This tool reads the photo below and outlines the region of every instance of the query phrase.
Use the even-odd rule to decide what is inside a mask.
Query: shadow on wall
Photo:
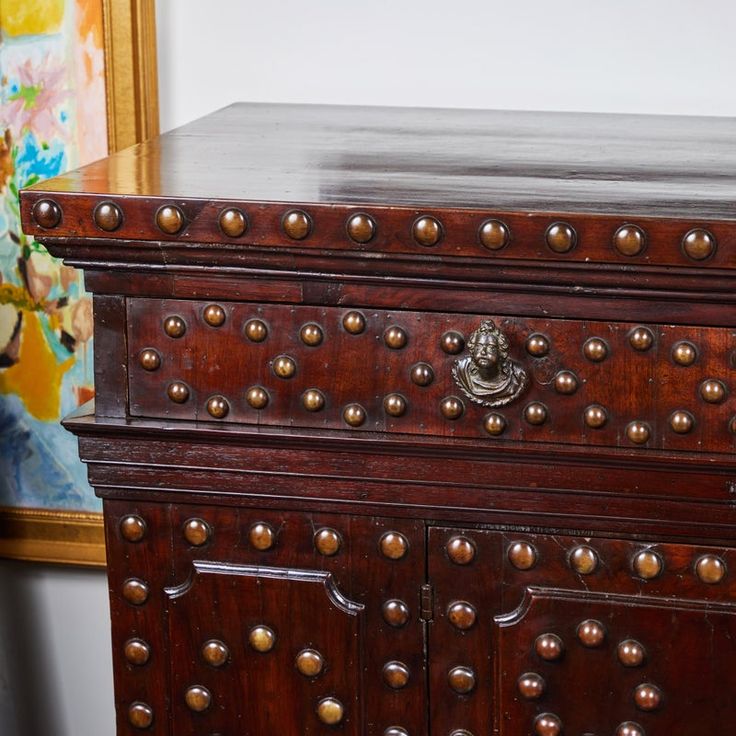
[[[114,734],[113,690],[106,599],[107,593],[104,572],[7,561],[0,562],[0,725],[1,736],[105,736]]]

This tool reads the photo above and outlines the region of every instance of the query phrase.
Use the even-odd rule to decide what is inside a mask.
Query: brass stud
[[[517,683],[518,690],[521,696],[527,700],[538,700],[544,694],[545,688],[545,681],[539,674],[532,672],[528,672],[521,675]]]
[[[600,405],[594,404],[589,406],[585,409],[584,416],[584,420],[586,425],[591,428],[596,429],[602,428],[608,422],[608,415],[606,409]]]
[[[462,352],[465,346],[465,340],[462,334],[456,331],[446,331],[441,337],[440,344],[443,351],[448,354],[454,355]]]
[[[714,555],[704,555],[696,562],[695,569],[697,575],[701,582],[708,584],[717,584],[721,582],[725,576],[726,572],[726,565],[722,559]]]
[[[394,531],[390,531],[383,534],[379,541],[379,548],[383,556],[394,561],[402,559],[408,553],[409,547],[409,543],[406,537],[401,533]]]
[[[342,322],[343,328],[349,333],[355,335],[363,333],[366,327],[366,320],[363,314],[357,311],[350,311],[344,315]]]
[[[554,379],[555,390],[559,393],[565,395],[571,395],[575,393],[578,387],[578,381],[577,377],[573,372],[565,370],[557,373]]]
[[[129,578],[123,583],[122,592],[123,598],[132,605],[140,606],[144,604],[148,599],[150,591],[148,585],[138,578]]]
[[[617,656],[620,663],[626,667],[638,667],[642,665],[646,658],[646,653],[644,647],[637,641],[633,639],[627,639],[620,642],[617,648]]]
[[[729,430],[731,434],[736,435],[736,415],[734,415],[731,419],[729,423]]]
[[[672,351],[672,358],[675,363],[682,366],[689,366],[693,364],[697,357],[697,351],[695,347],[692,343],[686,341],[682,341],[674,344]]]
[[[183,531],[183,535],[185,539],[190,545],[199,547],[204,545],[209,541],[211,534],[211,528],[207,522],[200,518],[190,518],[184,524]]]
[[[324,671],[325,663],[323,656],[316,649],[303,649],[297,655],[295,661],[295,665],[299,673],[306,677],[311,678],[317,677]]]
[[[573,570],[581,575],[589,575],[595,572],[598,567],[599,561],[597,553],[590,547],[586,545],[582,545],[575,548],[570,555],[569,562]]]
[[[293,210],[286,213],[282,220],[282,227],[285,234],[290,238],[294,240],[304,240],[310,235],[312,228],[312,222],[309,216],[304,212],[300,210]]]
[[[442,228],[438,220],[433,217],[427,216],[423,216],[414,221],[412,228],[412,234],[415,241],[422,246],[429,247],[435,246],[440,240],[442,236]]]
[[[636,444],[644,444],[650,439],[650,429],[648,424],[637,420],[629,423],[626,428],[626,433],[629,440]]]
[[[660,707],[662,700],[662,694],[660,689],[656,686],[650,683],[643,683],[636,688],[634,692],[634,699],[636,707],[641,710],[647,712],[656,710]]]
[[[276,542],[276,533],[274,529],[271,525],[264,522],[256,522],[250,527],[249,534],[249,542],[252,547],[259,551],[266,551],[272,549]]]
[[[406,346],[408,339],[406,332],[400,327],[392,324],[384,333],[384,341],[387,347],[396,350],[404,348]]]
[[[638,351],[643,352],[648,350],[652,347],[654,340],[654,335],[648,328],[642,327],[636,327],[629,335],[629,342],[632,348]]]
[[[226,314],[224,310],[220,305],[214,304],[210,304],[205,309],[203,313],[203,320],[209,325],[213,327],[219,327],[223,325],[226,318]]]
[[[139,363],[144,370],[151,371],[155,371],[160,367],[161,361],[160,354],[155,350],[151,348],[146,348],[139,354]]]
[[[221,211],[218,218],[218,224],[221,231],[227,236],[231,238],[236,238],[240,237],[246,232],[248,225],[245,215],[240,209],[234,208],[226,208]]]
[[[645,731],[640,725],[634,722],[628,721],[619,725],[615,733],[615,736],[645,736]]]
[[[499,250],[503,248],[508,244],[510,237],[510,233],[508,228],[502,221],[495,219],[488,219],[480,226],[478,235],[481,244],[486,248],[490,250]]]
[[[368,243],[374,238],[377,229],[375,221],[368,214],[358,213],[350,216],[346,224],[346,231],[351,240],[357,243],[362,244]]]
[[[230,653],[228,648],[222,641],[215,639],[211,639],[204,643],[201,650],[201,655],[204,661],[209,665],[216,668],[220,668],[227,664],[230,658]]]
[[[596,337],[592,337],[586,341],[583,347],[584,354],[587,359],[593,362],[601,362],[607,358],[608,354],[608,348],[607,344],[603,339]]]
[[[598,621],[592,619],[581,622],[577,628],[577,634],[578,638],[583,645],[589,648],[595,648],[599,646],[603,643],[606,634],[603,625]]]
[[[221,419],[227,416],[229,412],[229,404],[223,396],[219,395],[216,395],[209,398],[206,404],[207,412],[214,418]]]
[[[550,225],[545,234],[545,239],[548,247],[553,251],[560,254],[569,252],[575,247],[577,238],[576,232],[568,223],[558,222]]]
[[[186,689],[185,696],[185,702],[188,708],[194,712],[205,712],[210,706],[212,701],[211,694],[208,689],[199,685],[193,685]]]
[[[465,729],[457,729],[452,731],[449,735],[450,736],[474,736],[471,732]]]
[[[643,231],[637,225],[623,225],[616,230],[613,239],[613,244],[617,251],[623,255],[633,257],[641,254],[645,246],[645,236]]]
[[[260,625],[252,628],[249,633],[249,644],[254,650],[260,653],[269,653],[273,648],[276,641],[276,637],[272,629],[266,626]]]
[[[448,684],[453,691],[459,694],[467,694],[473,691],[476,685],[476,677],[474,672],[470,667],[462,666],[458,666],[451,669],[448,673]]]
[[[171,401],[181,404],[186,402],[189,397],[189,388],[182,382],[179,381],[173,382],[167,387],[167,395]]]
[[[393,689],[402,689],[408,684],[410,675],[409,668],[403,662],[397,661],[390,661],[385,664],[382,671],[383,679],[386,685]]]
[[[411,614],[407,605],[404,601],[397,599],[392,599],[385,602],[382,607],[382,615],[385,622],[395,628],[402,628],[408,621]]]
[[[714,254],[716,249],[716,241],[713,235],[706,230],[702,229],[693,229],[686,234],[682,241],[682,248],[686,255],[692,259],[699,261],[706,260]]]
[[[518,541],[512,543],[509,547],[507,553],[508,558],[511,563],[516,569],[524,571],[532,569],[535,565],[537,561],[537,552],[533,545],[522,541]]]
[[[111,202],[102,202],[94,208],[93,216],[95,223],[102,231],[111,232],[119,228],[123,220],[122,212],[118,206]]]
[[[149,728],[152,724],[154,719],[154,713],[152,708],[148,704],[137,701],[131,704],[128,709],[128,721],[134,728],[142,730]]]
[[[337,725],[343,720],[344,714],[344,707],[339,700],[330,697],[322,699],[318,704],[317,709],[317,715],[320,721],[327,725]]]
[[[463,631],[470,629],[475,625],[477,618],[477,611],[471,604],[465,601],[455,601],[449,604],[447,611],[448,621],[456,628]]]
[[[383,736],[409,736],[409,733],[403,728],[396,726],[391,726],[384,731]]]
[[[342,540],[340,534],[334,529],[326,527],[318,530],[313,537],[314,546],[321,555],[326,556],[334,556],[339,552],[342,544]]]
[[[456,420],[460,418],[464,412],[464,404],[461,399],[455,396],[448,396],[443,399],[440,404],[440,410],[443,417],[449,420]]]
[[[547,337],[538,333],[536,333],[529,336],[526,342],[526,349],[529,354],[535,357],[542,357],[547,355],[550,348],[550,344]]]
[[[534,727],[536,736],[559,736],[562,732],[562,723],[557,715],[550,713],[544,713],[537,716],[534,723]]]
[[[446,543],[446,550],[449,560],[455,564],[464,566],[470,564],[474,559],[476,555],[476,549],[475,545],[471,540],[464,536],[454,536]]]
[[[127,662],[135,666],[143,666],[150,660],[151,652],[150,645],[141,639],[137,638],[133,638],[124,643],[124,655]]]
[[[252,342],[259,343],[264,341],[268,335],[268,327],[261,319],[252,319],[245,323],[244,332],[247,338]]]
[[[181,317],[174,315],[165,319],[163,327],[165,334],[172,338],[180,338],[186,333],[186,324]]]
[[[365,410],[359,403],[351,403],[346,406],[343,411],[343,419],[345,423],[352,427],[359,427],[366,421],[367,415]]]
[[[546,661],[556,661],[561,658],[564,650],[564,646],[562,640],[556,634],[547,633],[538,636],[535,642],[535,652],[541,658]]]
[[[383,404],[385,412],[390,416],[395,417],[400,417],[405,414],[407,407],[407,401],[401,394],[395,393],[387,395],[384,399]]]
[[[420,362],[411,367],[410,372],[410,376],[413,383],[418,386],[425,387],[431,384],[434,379],[434,372],[431,366],[424,362]]]
[[[505,430],[507,425],[505,417],[503,415],[496,413],[490,413],[484,419],[484,428],[487,433],[493,436],[500,436]]]
[[[706,402],[716,404],[721,403],[725,400],[727,393],[726,387],[721,381],[713,379],[708,379],[701,384],[700,389],[701,398]]]
[[[172,205],[165,205],[158,209],[155,216],[156,223],[160,230],[165,233],[171,235],[179,233],[183,228],[185,221],[184,215],[179,207]]]
[[[145,520],[138,515],[131,514],[122,518],[120,522],[120,529],[122,537],[129,542],[135,543],[140,541],[145,537],[147,526]]]
[[[325,406],[325,397],[318,389],[307,389],[302,396],[302,404],[307,411],[314,412],[320,411]]]
[[[687,434],[693,429],[695,422],[693,415],[685,410],[678,410],[671,415],[669,420],[671,428],[675,433],[682,434]]]
[[[537,426],[543,425],[547,421],[548,415],[546,406],[540,402],[532,402],[526,406],[524,412],[524,416],[527,422],[532,425]]]
[[[312,347],[316,347],[322,343],[324,336],[322,329],[318,324],[312,323],[304,324],[300,331],[300,338],[305,345]]]
[[[257,410],[263,410],[268,404],[270,399],[267,391],[262,386],[253,386],[246,392],[246,401],[251,407]]]
[[[662,573],[664,568],[664,562],[660,555],[650,550],[643,550],[636,555],[633,560],[633,568],[636,575],[640,578],[646,580],[654,579]]]
[[[62,211],[57,203],[49,199],[43,199],[38,201],[33,205],[32,212],[32,216],[35,222],[40,226],[46,229],[52,229],[60,223],[62,215]]]
[[[289,379],[294,376],[296,369],[296,363],[294,359],[287,355],[280,355],[275,358],[273,362],[273,371],[276,376],[283,379]]]

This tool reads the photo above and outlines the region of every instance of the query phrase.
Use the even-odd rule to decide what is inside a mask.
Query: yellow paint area
[[[23,323],[20,341],[19,358],[17,363],[0,371],[0,393],[16,393],[24,403],[28,412],[37,419],[45,421],[59,420],[60,410],[61,383],[64,373],[70,369],[75,361],[73,356],[59,363],[47,342],[40,323],[39,313],[23,311]]]
[[[65,0],[0,0],[0,27],[5,35],[11,36],[34,35],[43,35],[55,33],[60,30],[64,15],[65,5]]]

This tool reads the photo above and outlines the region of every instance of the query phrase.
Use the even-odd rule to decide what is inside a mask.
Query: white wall
[[[161,115],[163,131],[237,100],[310,102],[736,115],[733,75],[736,70],[736,4],[730,0],[598,0],[453,0],[407,1],[397,0],[274,0],[267,2],[236,0],[157,0]],[[0,729],[5,736],[112,736],[114,731],[106,585],[102,572],[0,562]]]
[[[104,574],[99,571],[0,560],[0,735],[5,736],[113,736],[115,729],[109,627],[110,623],[107,590]]]
[[[731,0],[508,0],[272,0],[268,3],[243,0],[157,0],[162,130],[167,130],[237,100],[665,113],[736,115],[733,75],[736,70],[736,4]]]

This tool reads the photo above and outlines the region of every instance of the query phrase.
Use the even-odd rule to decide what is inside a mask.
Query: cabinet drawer
[[[505,315],[456,314],[173,300],[131,299],[128,322],[130,414],[143,417],[231,422],[257,425],[478,438],[494,442],[508,440],[687,451],[732,452],[736,444],[736,403],[731,395],[736,366],[736,332],[722,329],[673,325],[524,318]]]

